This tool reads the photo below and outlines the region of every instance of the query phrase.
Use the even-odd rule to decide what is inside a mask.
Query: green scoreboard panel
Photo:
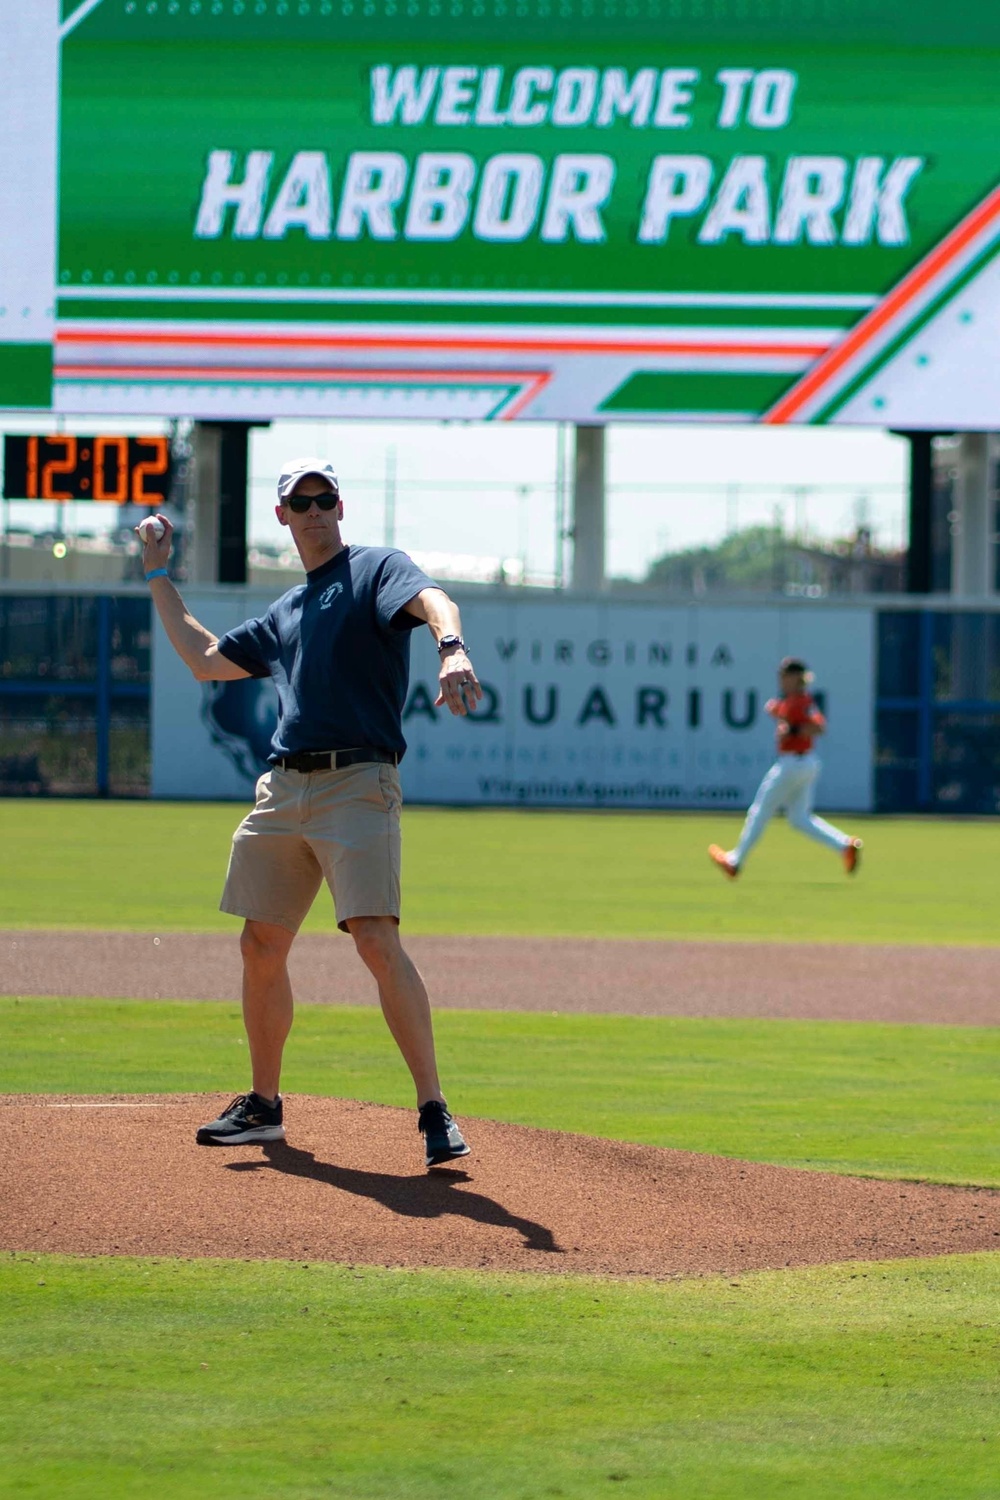
[[[1000,6],[943,6],[936,0],[94,0],[62,5],[58,258],[53,402],[58,410],[252,418],[287,414],[599,421],[721,419],[980,428],[1000,427],[1000,88]]]

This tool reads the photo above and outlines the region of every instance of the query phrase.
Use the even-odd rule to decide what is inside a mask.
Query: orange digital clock
[[[149,436],[48,434],[44,435],[6,435],[4,442],[4,468],[3,499],[17,500],[84,501],[161,508],[168,500],[171,475],[170,441],[166,436]]]

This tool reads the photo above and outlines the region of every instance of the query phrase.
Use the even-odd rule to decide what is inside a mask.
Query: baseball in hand
[[[137,529],[140,537],[144,544],[161,539],[165,531],[164,523],[156,517],[148,517],[140,522]]]

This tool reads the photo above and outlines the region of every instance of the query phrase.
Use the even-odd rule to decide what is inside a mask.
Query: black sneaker
[[[285,1138],[281,1095],[275,1105],[270,1105],[257,1094],[251,1092],[236,1097],[217,1119],[199,1128],[196,1135],[196,1143],[207,1145],[231,1145],[279,1140]]]
[[[428,1167],[469,1155],[470,1149],[444,1103],[433,1099],[419,1108],[418,1128],[425,1138],[426,1163]]]

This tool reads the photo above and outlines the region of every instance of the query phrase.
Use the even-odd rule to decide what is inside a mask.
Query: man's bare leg
[[[279,1092],[282,1053],[293,1019],[293,998],[287,967],[287,956],[295,935],[279,925],[247,920],[241,936],[241,950],[243,961],[243,1014],[251,1058],[253,1091],[267,1101],[275,1100]]]
[[[381,1005],[385,1019],[414,1080],[418,1105],[442,1098],[437,1069],[430,1007],[425,986],[417,968],[401,946],[396,918],[384,916],[349,919],[346,924],[360,956],[377,981]]]

